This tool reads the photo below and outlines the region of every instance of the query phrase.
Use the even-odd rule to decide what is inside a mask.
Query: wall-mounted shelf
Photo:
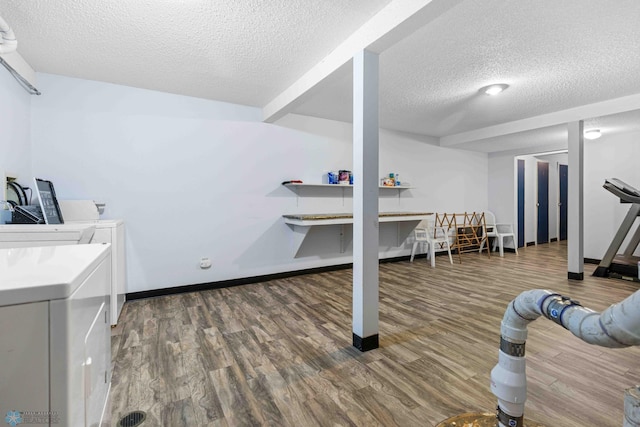
[[[348,188],[353,188],[353,185],[347,184],[316,184],[294,183],[283,184],[284,186],[289,188],[304,187],[324,187],[343,188],[341,189]],[[400,186],[379,186],[379,188],[384,189],[391,189],[402,190],[414,188],[410,186]]]
[[[313,192],[313,189],[323,189],[318,191],[324,191],[325,188],[329,188],[331,192],[335,189],[341,189],[342,191],[343,206],[346,198],[350,200],[354,185],[348,184],[328,184],[320,183],[316,184],[296,183],[287,183],[283,185],[295,193],[298,198],[305,195],[304,189],[309,189],[309,192]],[[397,190],[397,196],[399,202],[400,200],[402,191],[414,188],[410,186],[404,186],[378,186],[382,193],[389,194],[388,190]],[[351,192],[344,192],[348,189]]]

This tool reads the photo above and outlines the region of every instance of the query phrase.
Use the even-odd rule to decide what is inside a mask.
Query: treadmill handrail
[[[610,180],[605,180],[603,187],[613,194],[620,198],[622,202],[640,204],[640,193],[632,187],[628,185],[621,181],[614,178]]]

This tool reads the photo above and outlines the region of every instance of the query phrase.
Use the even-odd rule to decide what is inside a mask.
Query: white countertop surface
[[[76,245],[0,249],[0,306],[10,305],[66,298],[70,296],[99,263],[110,254],[110,244],[86,244]]]

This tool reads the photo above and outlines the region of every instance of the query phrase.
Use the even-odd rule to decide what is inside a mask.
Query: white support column
[[[379,320],[378,269],[379,225],[378,220],[379,162],[378,93],[379,60],[377,54],[364,50],[355,54],[353,61],[353,172],[354,176],[353,199],[354,216],[353,231],[353,345],[361,351],[367,351],[379,347],[378,326]]]
[[[577,121],[568,123],[568,228],[568,279],[583,280],[584,272],[584,226],[583,203],[584,199],[583,194],[584,143],[583,136],[583,121]]]

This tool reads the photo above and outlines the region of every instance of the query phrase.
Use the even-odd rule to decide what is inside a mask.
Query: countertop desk
[[[336,225],[340,225],[340,252],[344,254],[345,248],[352,238],[352,232],[348,234],[345,227],[353,224],[353,213],[318,213],[316,214],[291,214],[283,215],[284,222],[290,226],[294,233],[294,239],[295,253],[297,255],[301,246],[311,227]],[[401,246],[404,241],[421,221],[426,219],[433,213],[429,212],[379,212],[379,223],[395,223],[397,234],[397,246]]]

